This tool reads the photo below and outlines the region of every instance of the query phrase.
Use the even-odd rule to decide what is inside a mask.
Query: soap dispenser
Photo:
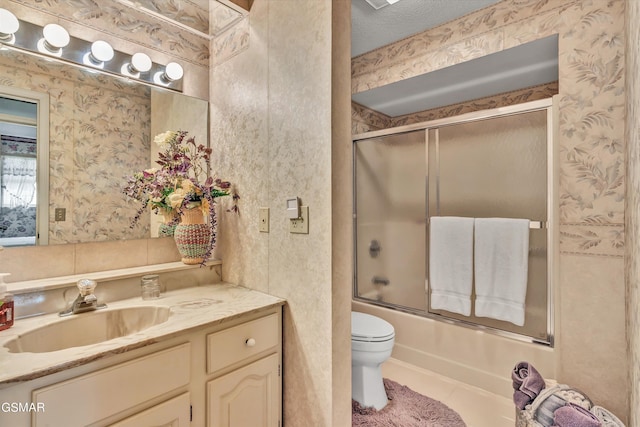
[[[14,306],[13,295],[7,292],[7,286],[4,281],[4,277],[10,275],[10,273],[0,273],[0,331],[9,328],[13,325],[14,321]]]

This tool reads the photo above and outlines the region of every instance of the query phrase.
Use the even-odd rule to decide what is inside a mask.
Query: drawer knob
[[[251,347],[255,346],[256,342],[255,339],[251,338],[250,338],[246,340],[245,343],[247,347]]]

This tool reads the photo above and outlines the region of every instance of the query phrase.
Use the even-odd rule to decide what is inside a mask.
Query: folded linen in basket
[[[529,362],[518,362],[514,368],[511,375],[512,381],[512,386],[514,390],[513,400],[517,408],[521,410],[527,405],[534,401],[539,394],[545,387],[545,383],[543,378],[537,370]]]
[[[473,233],[474,219],[462,217],[430,217],[430,226],[429,269],[430,304],[432,309],[441,309],[469,316],[471,312],[471,297],[473,274]]]
[[[558,409],[554,412],[554,423],[553,427],[600,427],[601,423],[593,413],[586,409],[580,406],[570,403]]]
[[[526,219],[500,218],[475,218],[474,266],[476,291],[475,310],[475,315],[479,317],[487,317],[510,322],[518,326],[523,326],[525,319],[525,307],[528,267],[529,227],[530,221]]]

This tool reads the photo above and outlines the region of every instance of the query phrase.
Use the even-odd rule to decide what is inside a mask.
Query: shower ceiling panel
[[[554,35],[479,58],[359,93],[352,95],[353,101],[375,111],[394,117],[426,110],[533,86],[558,81],[558,36]]]

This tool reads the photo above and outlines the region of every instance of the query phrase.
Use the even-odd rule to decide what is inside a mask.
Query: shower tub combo
[[[557,178],[555,162],[554,130],[557,122],[554,98],[473,113],[354,136],[354,220],[355,268],[353,309],[378,316],[390,322],[397,329],[393,357],[509,397],[511,392],[509,371],[519,360],[528,359],[548,375],[554,375],[554,285],[557,281]],[[479,250],[477,246],[469,264],[471,275],[468,294],[461,297],[470,304],[468,310],[443,309],[430,283],[438,266],[431,263],[438,255],[432,228],[436,222],[433,217],[462,219],[476,227],[471,241],[478,244],[479,221],[491,218],[515,222],[524,220],[528,231],[525,241],[522,321],[507,320],[481,311],[477,304]]]

